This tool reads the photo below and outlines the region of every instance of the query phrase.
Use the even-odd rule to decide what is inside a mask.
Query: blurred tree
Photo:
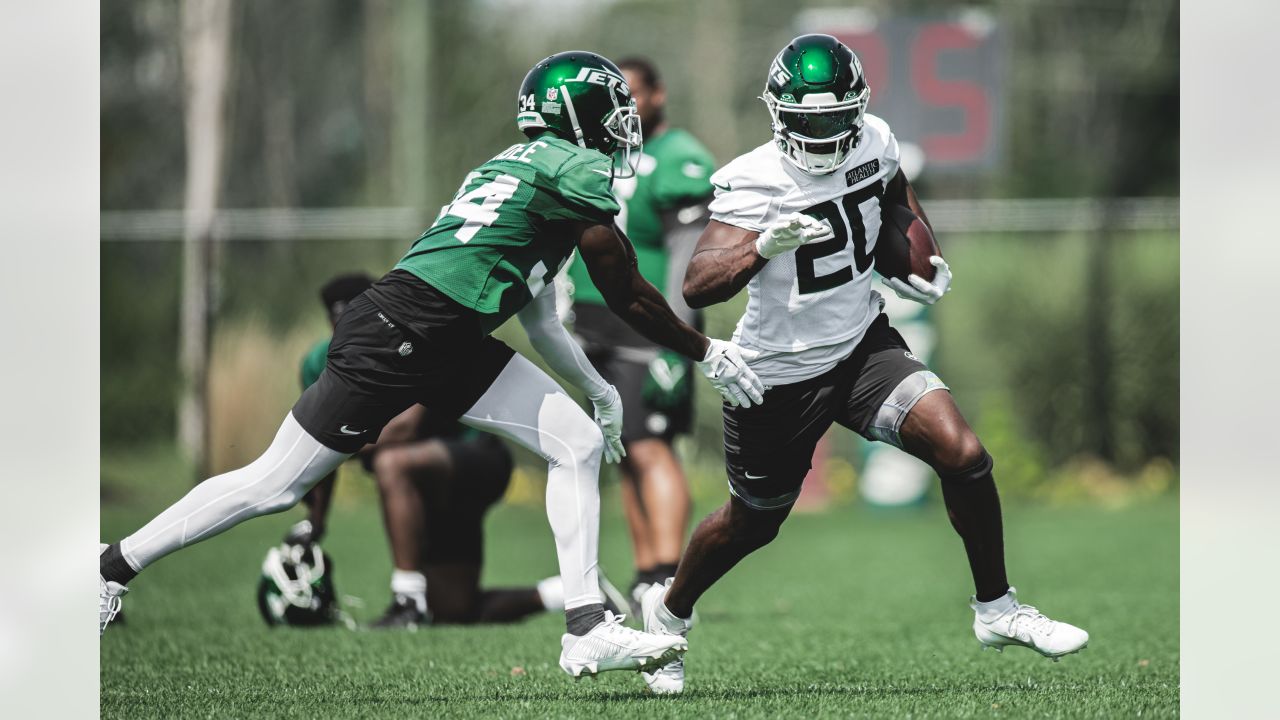
[[[365,0],[364,5],[362,48],[363,72],[362,77],[364,112],[363,117],[366,178],[363,199],[365,203],[374,203],[391,196],[391,179],[388,173],[391,155],[390,120],[393,106],[392,71],[392,36],[395,26],[395,17],[391,0]]]
[[[397,100],[394,107],[392,125],[395,149],[392,156],[393,180],[392,196],[397,205],[419,207],[430,202],[432,185],[431,148],[432,133],[429,70],[431,66],[434,30],[431,20],[432,3],[425,0],[398,0],[394,6],[394,41],[395,47],[394,84]]]
[[[215,213],[219,204],[222,175],[225,99],[230,60],[231,0],[186,0],[183,9],[183,54],[186,73],[186,127],[187,173],[186,177],[181,344],[182,391],[179,400],[179,438],[200,479],[206,477],[208,454],[208,378],[211,286]]]
[[[181,208],[184,159],[182,70],[180,21],[182,5],[165,0],[135,0],[101,15],[101,202],[103,209],[148,208]]]

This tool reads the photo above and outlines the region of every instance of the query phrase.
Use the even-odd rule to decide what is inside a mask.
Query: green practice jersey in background
[[[330,344],[330,339],[324,339],[316,343],[303,357],[300,370],[300,378],[302,389],[306,389],[316,382],[326,366],[328,352]]]
[[[464,306],[483,314],[485,329],[491,331],[527,304],[556,274],[574,250],[576,239],[553,225],[554,221],[585,221],[609,225],[620,210],[610,186],[612,178],[611,158],[546,133],[534,141],[514,145],[469,174],[451,203],[443,207],[436,221],[415,243],[395,267],[414,274]]]
[[[638,161],[636,177],[616,180],[613,189],[622,207],[616,218],[618,225],[628,236],[635,247],[640,273],[666,295],[667,256],[662,213],[709,196],[713,193],[710,177],[715,168],[713,156],[689,133],[680,129],[670,129],[646,141]],[[574,301],[604,305],[604,299],[592,283],[588,271],[582,262],[575,260],[568,272],[574,288]]]

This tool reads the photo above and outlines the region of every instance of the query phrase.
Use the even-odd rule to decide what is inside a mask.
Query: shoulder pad
[[[892,132],[886,121],[875,115],[868,114],[864,116],[863,142],[868,143],[867,149],[878,154],[882,153],[891,143],[893,136]]]
[[[717,193],[748,188],[766,188],[776,185],[776,176],[783,171],[779,163],[781,158],[771,141],[734,159],[713,174],[711,180]]]

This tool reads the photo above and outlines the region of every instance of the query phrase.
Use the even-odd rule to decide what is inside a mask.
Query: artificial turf
[[[101,646],[101,709],[103,718],[256,717],[286,718],[403,717],[1103,717],[1172,716],[1178,714],[1178,517],[1175,497],[1117,510],[1012,506],[1005,511],[1010,574],[1022,600],[1091,631],[1089,649],[1054,663],[1022,648],[982,653],[972,634],[967,600],[971,587],[962,549],[938,506],[888,513],[854,507],[792,517],[775,543],[747,559],[702,599],[687,661],[687,691],[680,697],[648,697],[639,675],[618,672],[575,683],[557,667],[562,618],[548,615],[510,626],[429,627],[412,634],[266,628],[257,615],[253,596],[261,557],[298,513],[256,520],[160,562],[132,582],[125,604],[127,623],[109,628]],[[352,613],[366,621],[388,601],[389,560],[377,510],[359,504],[335,510],[325,548],[334,558],[338,590],[366,601]],[[553,544],[542,513],[537,508],[500,506],[488,516],[486,583],[526,585],[555,572]],[[627,539],[615,499],[608,493],[602,540],[602,565],[620,585],[629,579]],[[138,526],[158,502],[103,507],[104,538],[114,539]]]

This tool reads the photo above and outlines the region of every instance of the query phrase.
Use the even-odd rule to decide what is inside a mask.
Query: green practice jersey
[[[670,129],[646,141],[638,163],[636,177],[616,180],[613,189],[622,206],[616,221],[635,246],[640,273],[666,295],[667,257],[662,214],[712,195],[713,189],[709,179],[715,169],[714,158],[689,132],[679,129]],[[604,305],[604,299],[592,283],[586,267],[579,261],[575,261],[568,271],[574,287],[574,301]]]
[[[324,339],[316,343],[303,357],[300,370],[300,378],[302,389],[306,389],[316,382],[326,366],[328,352],[330,344],[330,339]]]
[[[573,251],[575,241],[557,221],[586,221],[609,225],[620,209],[611,189],[612,159],[594,150],[585,149],[547,133],[535,140],[514,145],[469,174],[451,203],[443,207],[435,222],[415,243],[395,267],[410,272],[463,305],[483,314],[485,330],[492,331],[527,304],[555,275]]]

